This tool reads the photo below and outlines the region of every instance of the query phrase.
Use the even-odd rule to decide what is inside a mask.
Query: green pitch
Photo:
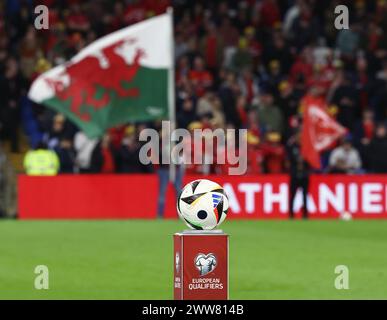
[[[31,299],[172,299],[173,275],[173,255],[172,234],[185,228],[180,221],[134,221],[0,221],[0,299],[18,298]],[[223,225],[223,230],[230,234],[230,299],[335,299],[368,298],[387,299],[387,221],[226,221]],[[46,265],[49,269],[49,290],[34,290],[34,268],[38,265]],[[349,269],[349,290],[337,290],[334,286],[335,275],[334,270],[337,265],[346,265]]]

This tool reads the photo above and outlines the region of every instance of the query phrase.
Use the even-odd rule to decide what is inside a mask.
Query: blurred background
[[[1,0],[0,5],[0,216],[18,219],[0,219],[0,298],[161,299],[172,298],[173,270],[172,234],[184,228],[184,224],[176,219],[176,194],[186,182],[206,177],[221,184],[229,197],[230,209],[222,229],[230,235],[230,299],[314,299],[387,298],[386,286],[387,160],[387,2],[383,0],[228,0]],[[174,8],[175,115],[178,127],[191,130],[203,128],[247,129],[247,172],[241,176],[229,176],[230,164],[176,166],[176,180],[169,184],[169,166],[143,165],[139,160],[139,133],[146,128],[160,129],[160,121],[139,122],[131,121],[107,130],[100,138],[90,138],[63,114],[31,101],[27,95],[33,81],[44,72],[68,61],[88,45],[103,36],[165,12],[170,5]],[[317,166],[311,167],[300,150],[300,143],[308,108],[312,103],[319,106],[322,113],[348,130],[326,150],[315,154]],[[47,265],[53,278],[49,290],[35,290],[33,283],[37,265]],[[350,271],[350,290],[337,290],[334,285],[335,266],[346,265]],[[34,26],[36,5],[46,5],[49,9],[49,29],[37,30]],[[349,14],[349,29],[337,30],[335,8],[339,5],[347,6]],[[297,218],[310,217],[312,221],[282,221],[293,216]],[[309,150],[313,151],[313,144],[319,139],[310,139]],[[322,132],[326,123],[316,121]]]
[[[176,108],[177,126],[183,128],[246,128],[248,132],[248,175],[290,173],[292,166],[289,151],[289,142],[300,130],[304,102],[313,97],[323,100],[331,116],[348,129],[348,134],[332,148],[321,155],[321,173],[361,174],[387,172],[387,161],[383,158],[387,153],[386,116],[387,102],[387,1],[329,1],[307,0],[290,1],[262,0],[228,1],[148,0],[94,1],[66,0],[7,0],[0,3],[0,180],[1,214],[11,216],[17,213],[17,174],[26,172],[23,163],[27,151],[43,145],[58,156],[58,168],[50,174],[115,173],[138,174],[153,174],[157,168],[140,164],[138,157],[139,145],[138,136],[140,130],[147,127],[159,128],[160,122],[130,123],[108,130],[101,140],[90,139],[62,115],[31,101],[26,97],[30,84],[39,74],[67,61],[83,48],[101,36],[164,12],[171,4],[174,9]],[[186,174],[203,175],[225,175],[227,165],[190,165],[185,168]],[[334,8],[341,3],[348,6],[350,29],[337,31],[334,26]],[[44,3],[49,9],[49,30],[34,29],[34,7]],[[339,157],[343,147],[348,156]]]

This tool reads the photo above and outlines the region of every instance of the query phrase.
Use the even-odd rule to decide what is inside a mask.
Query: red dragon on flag
[[[98,39],[84,48],[67,63],[57,66],[41,75],[32,83],[28,95],[31,100],[63,114],[89,136],[93,138],[102,136],[107,129],[129,122],[162,120],[170,117],[172,90],[173,51],[173,39],[172,14],[162,14],[114,32]]]
[[[137,48],[132,64],[128,65],[123,57],[116,52],[117,48],[126,43],[134,44],[136,39],[129,39],[120,41],[103,49],[101,57],[93,56],[88,56],[77,62],[73,62],[66,65],[65,70],[62,76],[67,75],[69,78],[69,83],[66,87],[64,80],[55,80],[47,78],[45,80],[54,90],[57,97],[62,101],[71,100],[71,111],[77,115],[84,121],[90,121],[90,114],[81,110],[81,106],[86,105],[90,106],[97,110],[104,107],[110,103],[112,93],[115,92],[118,96],[123,98],[130,97],[138,97],[139,93],[139,88],[131,88],[127,89],[123,88],[123,83],[128,83],[132,82],[138,71],[140,66],[140,59],[146,54],[142,49]],[[98,99],[96,97],[98,87],[105,89],[102,97]]]

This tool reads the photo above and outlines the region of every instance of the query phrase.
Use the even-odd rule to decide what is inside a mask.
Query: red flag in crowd
[[[305,106],[303,121],[303,126],[301,134],[301,153],[305,160],[315,169],[321,169],[320,153],[330,148],[334,144],[336,140],[343,136],[347,133],[347,129],[334,120],[327,112],[321,103],[311,102]]]

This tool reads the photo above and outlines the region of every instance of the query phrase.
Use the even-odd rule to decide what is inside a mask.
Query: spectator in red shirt
[[[171,0],[145,0],[146,7],[150,15],[159,15],[166,12],[167,8],[171,5]]]
[[[295,83],[300,77],[304,79],[304,81],[308,79],[313,76],[312,54],[310,48],[305,48],[299,57],[292,66],[290,72],[289,78],[292,83]]]
[[[67,22],[69,30],[75,32],[85,32],[89,30],[90,28],[90,24],[88,18],[83,12],[81,7],[79,3],[74,3],[70,8],[70,13],[68,17],[67,18]]]
[[[269,132],[266,136],[265,142],[263,143],[261,147],[264,157],[265,172],[273,174],[279,174],[284,172],[285,156],[285,149],[281,142],[281,135],[277,132]]]
[[[257,80],[252,72],[249,68],[247,68],[242,71],[238,81],[239,87],[240,85],[241,92],[246,101],[247,104],[251,104],[254,98],[259,92],[258,84]]]
[[[120,125],[122,126],[117,126],[112,128],[108,130],[111,143],[114,148],[114,149],[118,149],[121,146],[122,140],[125,134],[125,132],[127,128],[125,125]]]
[[[132,0],[130,4],[126,8],[124,16],[125,22],[129,25],[139,22],[145,19],[147,15],[146,4],[139,0]]]
[[[92,153],[91,160],[91,172],[96,173],[114,173],[116,168],[115,160],[116,162],[115,152],[111,143],[110,135],[107,132],[96,146]]]
[[[225,46],[228,47],[237,47],[239,39],[239,33],[237,29],[232,23],[229,17],[227,16],[222,19],[221,25],[219,29],[219,33],[223,40]]]
[[[247,153],[248,161],[247,174],[258,174],[263,172],[263,153],[260,147],[261,139],[261,134],[257,119],[257,113],[255,109],[251,109],[248,113],[247,121],[247,130],[248,128],[247,137]]]
[[[263,173],[263,163],[264,159],[262,150],[259,146],[260,140],[254,136],[251,136],[249,132],[248,133],[247,140],[248,138],[247,147],[247,174],[259,174]]]
[[[203,38],[201,42],[201,51],[206,62],[208,68],[214,71],[222,64],[223,52],[223,42],[221,38],[218,34],[218,29],[214,23],[208,23],[206,29],[206,34]]]
[[[245,29],[245,35],[247,42],[248,50],[253,60],[253,66],[256,67],[258,66],[262,52],[262,44],[256,39],[256,35],[255,28],[251,26],[250,26]]]
[[[109,19],[109,32],[112,32],[120,29],[126,26],[125,20],[124,7],[122,3],[117,1],[114,5],[114,14],[110,16],[109,15],[108,21]]]
[[[191,81],[194,87],[195,92],[198,97],[202,96],[206,90],[206,89],[210,88],[213,83],[213,77],[209,71],[205,69],[205,63],[202,57],[196,57],[194,61],[194,65],[193,70],[191,70],[189,74],[189,78]]]
[[[260,8],[259,11],[261,18],[261,22],[263,27],[271,28],[281,21],[280,12],[278,5],[275,0],[263,0]]]
[[[175,30],[175,32],[180,33],[183,35],[184,39],[189,39],[197,35],[197,32],[195,24],[192,20],[191,15],[187,12],[185,12],[180,22],[176,25]]]

